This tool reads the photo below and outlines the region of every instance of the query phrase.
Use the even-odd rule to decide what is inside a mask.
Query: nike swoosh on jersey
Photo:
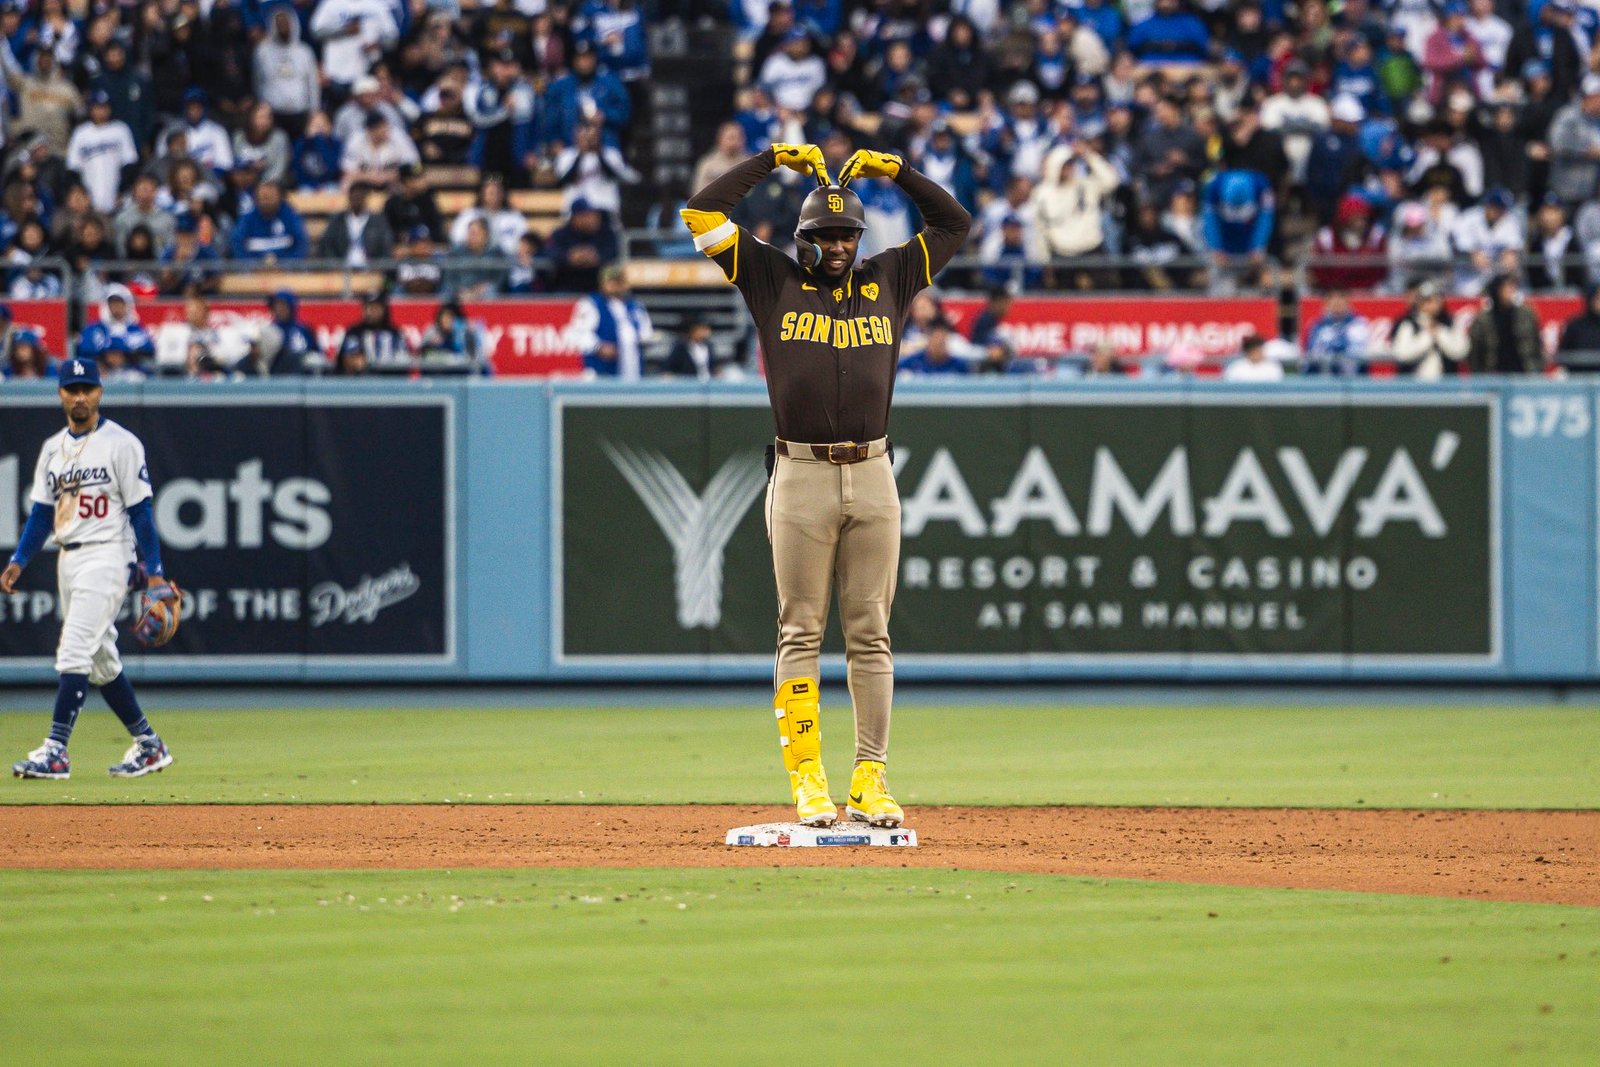
[[[801,287],[803,291],[817,291],[816,287],[808,284],[802,283]]]

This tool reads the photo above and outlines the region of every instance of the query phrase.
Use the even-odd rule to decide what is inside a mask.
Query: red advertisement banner
[[[1253,332],[1269,339],[1279,336],[1277,301],[1269,297],[1212,298],[1202,297],[1171,297],[1155,293],[1148,296],[1017,297],[1001,328],[1021,357],[1056,357],[1070,353],[1086,353],[1102,340],[1109,340],[1124,357],[1167,352],[1179,346],[1197,346],[1209,359],[1238,353],[1241,340]],[[984,304],[977,298],[946,298],[943,305],[959,331],[965,335]]]
[[[43,350],[51,356],[59,358],[65,355],[68,340],[66,303],[60,299],[39,299],[35,300],[11,300],[4,302],[10,309],[14,328],[32,331],[39,337]]]
[[[463,305],[469,319],[480,326],[495,374],[506,376],[547,376],[578,373],[582,357],[569,340],[568,331],[576,301],[570,298],[541,298],[524,300],[467,302]],[[300,305],[300,319],[313,330],[326,353],[334,354],[347,328],[360,320],[359,300],[303,300]],[[237,327],[251,336],[268,321],[269,313],[264,300],[216,300],[209,303],[212,328]],[[415,346],[432,323],[439,304],[430,300],[395,300],[392,305],[394,322]],[[141,323],[154,334],[165,323],[183,321],[184,309],[182,300],[152,300],[139,302],[137,310]],[[87,308],[90,321],[98,318],[98,307]]]
[[[1380,356],[1386,354],[1393,323],[1403,315],[1408,305],[1404,296],[1358,296],[1351,298],[1352,309],[1368,320],[1370,328],[1369,351]],[[1556,352],[1564,324],[1582,310],[1582,298],[1577,294],[1546,296],[1529,295],[1527,303],[1539,320],[1541,337],[1546,355]],[[1323,314],[1325,302],[1321,297],[1302,297],[1300,304],[1300,345],[1304,347],[1312,326]],[[1464,327],[1470,323],[1484,303],[1484,299],[1476,297],[1446,297],[1446,305],[1452,314],[1461,316],[1459,322]]]

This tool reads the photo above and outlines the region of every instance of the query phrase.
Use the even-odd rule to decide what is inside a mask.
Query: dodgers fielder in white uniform
[[[62,363],[57,384],[68,426],[45,441],[37,465],[31,493],[33,507],[13,556],[0,575],[0,592],[11,593],[27,564],[49,537],[59,546],[58,591],[63,621],[55,664],[59,685],[50,734],[42,746],[12,766],[19,778],[67,779],[71,771],[66,746],[91,684],[96,687],[135,739],[121,762],[108,769],[114,777],[138,777],[168,766],[173,758],[147,720],[123,671],[116,644],[116,618],[137,572],[136,544],[151,586],[165,585],[151,502],[152,494],[142,442],[129,431],[99,414],[102,387],[96,362],[81,358]]]

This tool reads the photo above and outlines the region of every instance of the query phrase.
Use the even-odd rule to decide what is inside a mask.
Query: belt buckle
[[[828,449],[828,461],[835,465],[845,465],[858,461],[860,448],[855,442],[843,442],[835,444],[829,444]]]

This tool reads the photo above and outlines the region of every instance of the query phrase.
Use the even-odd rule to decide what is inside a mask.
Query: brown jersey
[[[902,331],[913,297],[928,285],[961,246],[971,219],[955,199],[926,177],[903,165],[897,180],[923,214],[926,226],[910,241],[866,259],[840,279],[828,280],[725,218],[738,201],[776,166],[770,149],[730,170],[691,199],[685,217],[699,245],[741,292],[758,332],[778,437],[793,441],[819,443],[874,440],[886,435]]]

